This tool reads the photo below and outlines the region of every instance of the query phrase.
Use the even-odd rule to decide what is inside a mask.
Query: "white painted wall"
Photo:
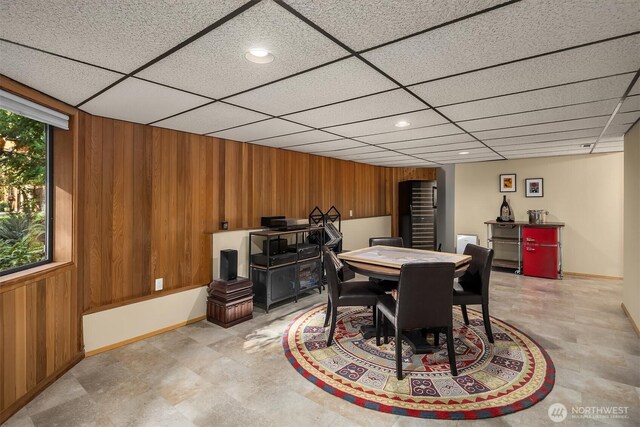
[[[177,325],[183,324],[188,321],[206,315],[207,286],[197,288],[144,301],[94,313],[83,316],[83,329],[85,348],[85,352],[90,352]]]
[[[624,136],[624,162],[625,166],[624,179],[625,183],[624,200],[624,232],[625,236],[624,247],[624,269],[623,302],[636,326],[640,328],[640,123],[636,123],[634,127]]]
[[[550,213],[546,220],[565,222],[563,259],[565,272],[623,277],[623,221],[624,153],[603,154],[550,157],[492,162],[457,164],[455,172],[455,234],[478,234],[482,245],[486,245],[487,234],[485,221],[497,219],[503,194],[507,197],[518,221],[528,221],[526,211],[530,209],[547,209]],[[525,178],[544,178],[544,198],[526,198],[524,188]],[[500,193],[498,187],[499,174],[515,173],[517,177],[517,193]]]
[[[343,249],[350,250],[367,247],[369,238],[379,236],[391,236],[391,216],[381,216],[368,218],[343,220],[341,225],[343,236]],[[247,277],[249,262],[248,257],[249,233],[256,230],[239,230],[235,231],[223,231],[212,234],[213,278],[219,277],[220,251],[224,249],[234,249],[238,251],[238,275]],[[253,253],[259,252],[262,248],[254,244]]]

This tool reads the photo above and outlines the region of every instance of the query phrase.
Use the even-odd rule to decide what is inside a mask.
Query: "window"
[[[52,241],[51,224],[51,187],[50,183],[51,171],[51,127],[45,123],[5,109],[0,109],[0,276],[49,262],[51,258]]]

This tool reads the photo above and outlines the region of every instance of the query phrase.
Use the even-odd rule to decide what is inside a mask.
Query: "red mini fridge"
[[[558,228],[553,228],[525,227],[523,229],[523,275],[531,276],[558,279]]]

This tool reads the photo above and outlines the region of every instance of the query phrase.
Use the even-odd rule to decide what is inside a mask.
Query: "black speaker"
[[[263,243],[263,255],[274,255],[286,253],[288,249],[288,243],[286,239],[282,238],[274,238],[276,239],[264,240]],[[269,241],[269,245],[267,244]]]
[[[230,249],[220,250],[220,276],[222,280],[227,281],[235,280],[237,277],[237,268],[238,254],[237,250]]]

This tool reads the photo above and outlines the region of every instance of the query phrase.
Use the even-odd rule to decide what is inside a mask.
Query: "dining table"
[[[341,253],[337,255],[349,268],[356,273],[375,279],[398,281],[402,265],[415,262],[428,263],[449,262],[455,265],[454,277],[461,277],[469,267],[472,257],[468,255],[411,248],[384,246],[379,245]],[[411,346],[414,353],[419,354],[432,353],[440,348],[430,344],[426,341],[425,330],[408,332],[403,335]],[[375,335],[375,327],[373,328],[362,328],[364,338],[370,338]],[[452,293],[454,284],[452,280]]]

